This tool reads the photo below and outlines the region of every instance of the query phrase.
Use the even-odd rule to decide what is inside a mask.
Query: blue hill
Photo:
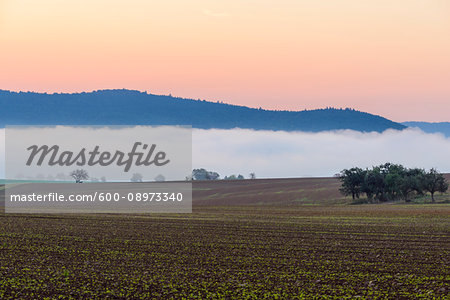
[[[446,137],[450,137],[450,122],[440,122],[436,123],[422,122],[404,122],[403,125],[410,127],[416,127],[427,133],[441,133],[445,135]]]
[[[30,125],[53,125],[57,124],[66,125],[105,125],[122,124],[127,125],[148,124],[169,125],[167,124],[191,125],[195,128],[219,128],[223,129],[240,128],[263,130],[307,131],[314,132],[332,130],[349,129],[366,132],[374,131],[381,132],[387,129],[404,129],[405,126],[391,121],[382,117],[350,109],[338,109],[332,108],[304,111],[277,111],[252,108],[202,100],[196,100],[157,95],[131,90],[103,90],[86,93],[56,93],[52,94],[28,92],[13,92],[0,90],[0,126],[25,124]]]

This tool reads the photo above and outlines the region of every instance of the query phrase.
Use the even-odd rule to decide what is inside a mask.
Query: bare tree
[[[89,176],[86,170],[80,169],[79,169],[72,171],[69,175],[73,178],[74,178],[76,183],[82,183],[84,179],[85,180],[86,180],[90,177]]]
[[[249,174],[250,179],[256,179],[256,174],[253,172]]]

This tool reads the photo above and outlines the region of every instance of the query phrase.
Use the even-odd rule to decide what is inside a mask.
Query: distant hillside
[[[65,125],[87,124],[92,125],[103,125],[124,124],[128,125],[143,124],[168,124],[191,125],[195,128],[220,128],[224,129],[241,128],[264,130],[308,131],[313,132],[330,130],[349,129],[367,132],[374,131],[381,132],[389,128],[402,130],[406,127],[382,117],[349,109],[336,109],[332,108],[307,111],[276,111],[252,108],[202,100],[195,100],[156,95],[130,90],[104,90],[87,93],[62,94],[53,94],[26,92],[12,92],[0,90],[0,126],[19,124],[48,125],[58,124]]]
[[[429,133],[441,133],[448,137],[450,137],[450,122],[433,123],[423,122],[404,122],[403,125],[410,127],[415,127],[419,128],[423,131]]]

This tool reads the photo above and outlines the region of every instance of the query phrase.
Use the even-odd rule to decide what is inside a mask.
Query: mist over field
[[[208,130],[194,129],[192,135],[193,167],[206,169],[218,172],[222,177],[233,174],[241,174],[247,177],[250,172],[255,172],[258,178],[321,176],[332,176],[342,169],[357,166],[364,168],[388,162],[403,164],[407,167],[436,168],[441,172],[450,172],[450,138],[446,138],[441,134],[428,134],[416,129],[407,129],[402,131],[390,130],[380,133],[363,133],[349,130],[317,133],[273,131],[258,131],[242,129],[224,130]],[[5,131],[0,129],[0,178],[4,178]]]
[[[251,172],[255,172],[258,178],[279,177],[332,176],[342,169],[357,166],[364,168],[388,162],[403,164],[408,167],[435,168],[442,172],[450,172],[450,138],[446,138],[441,134],[428,134],[416,129],[407,129],[402,131],[388,130],[382,133],[363,133],[349,130],[329,132],[311,133],[301,132],[259,131],[236,129],[232,130],[193,130],[193,166],[206,168],[217,172],[222,176],[240,173],[246,177]]]

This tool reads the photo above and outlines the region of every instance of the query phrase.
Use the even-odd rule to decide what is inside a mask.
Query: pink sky
[[[450,121],[450,6],[448,0],[382,0],[372,1],[350,0],[298,0],[258,0],[191,0],[144,1],[88,0],[0,0],[0,88],[9,90],[60,92],[88,91],[106,88],[127,88],[156,93],[211,100],[264,108],[300,110],[327,107],[350,107],[384,116],[394,120]]]

